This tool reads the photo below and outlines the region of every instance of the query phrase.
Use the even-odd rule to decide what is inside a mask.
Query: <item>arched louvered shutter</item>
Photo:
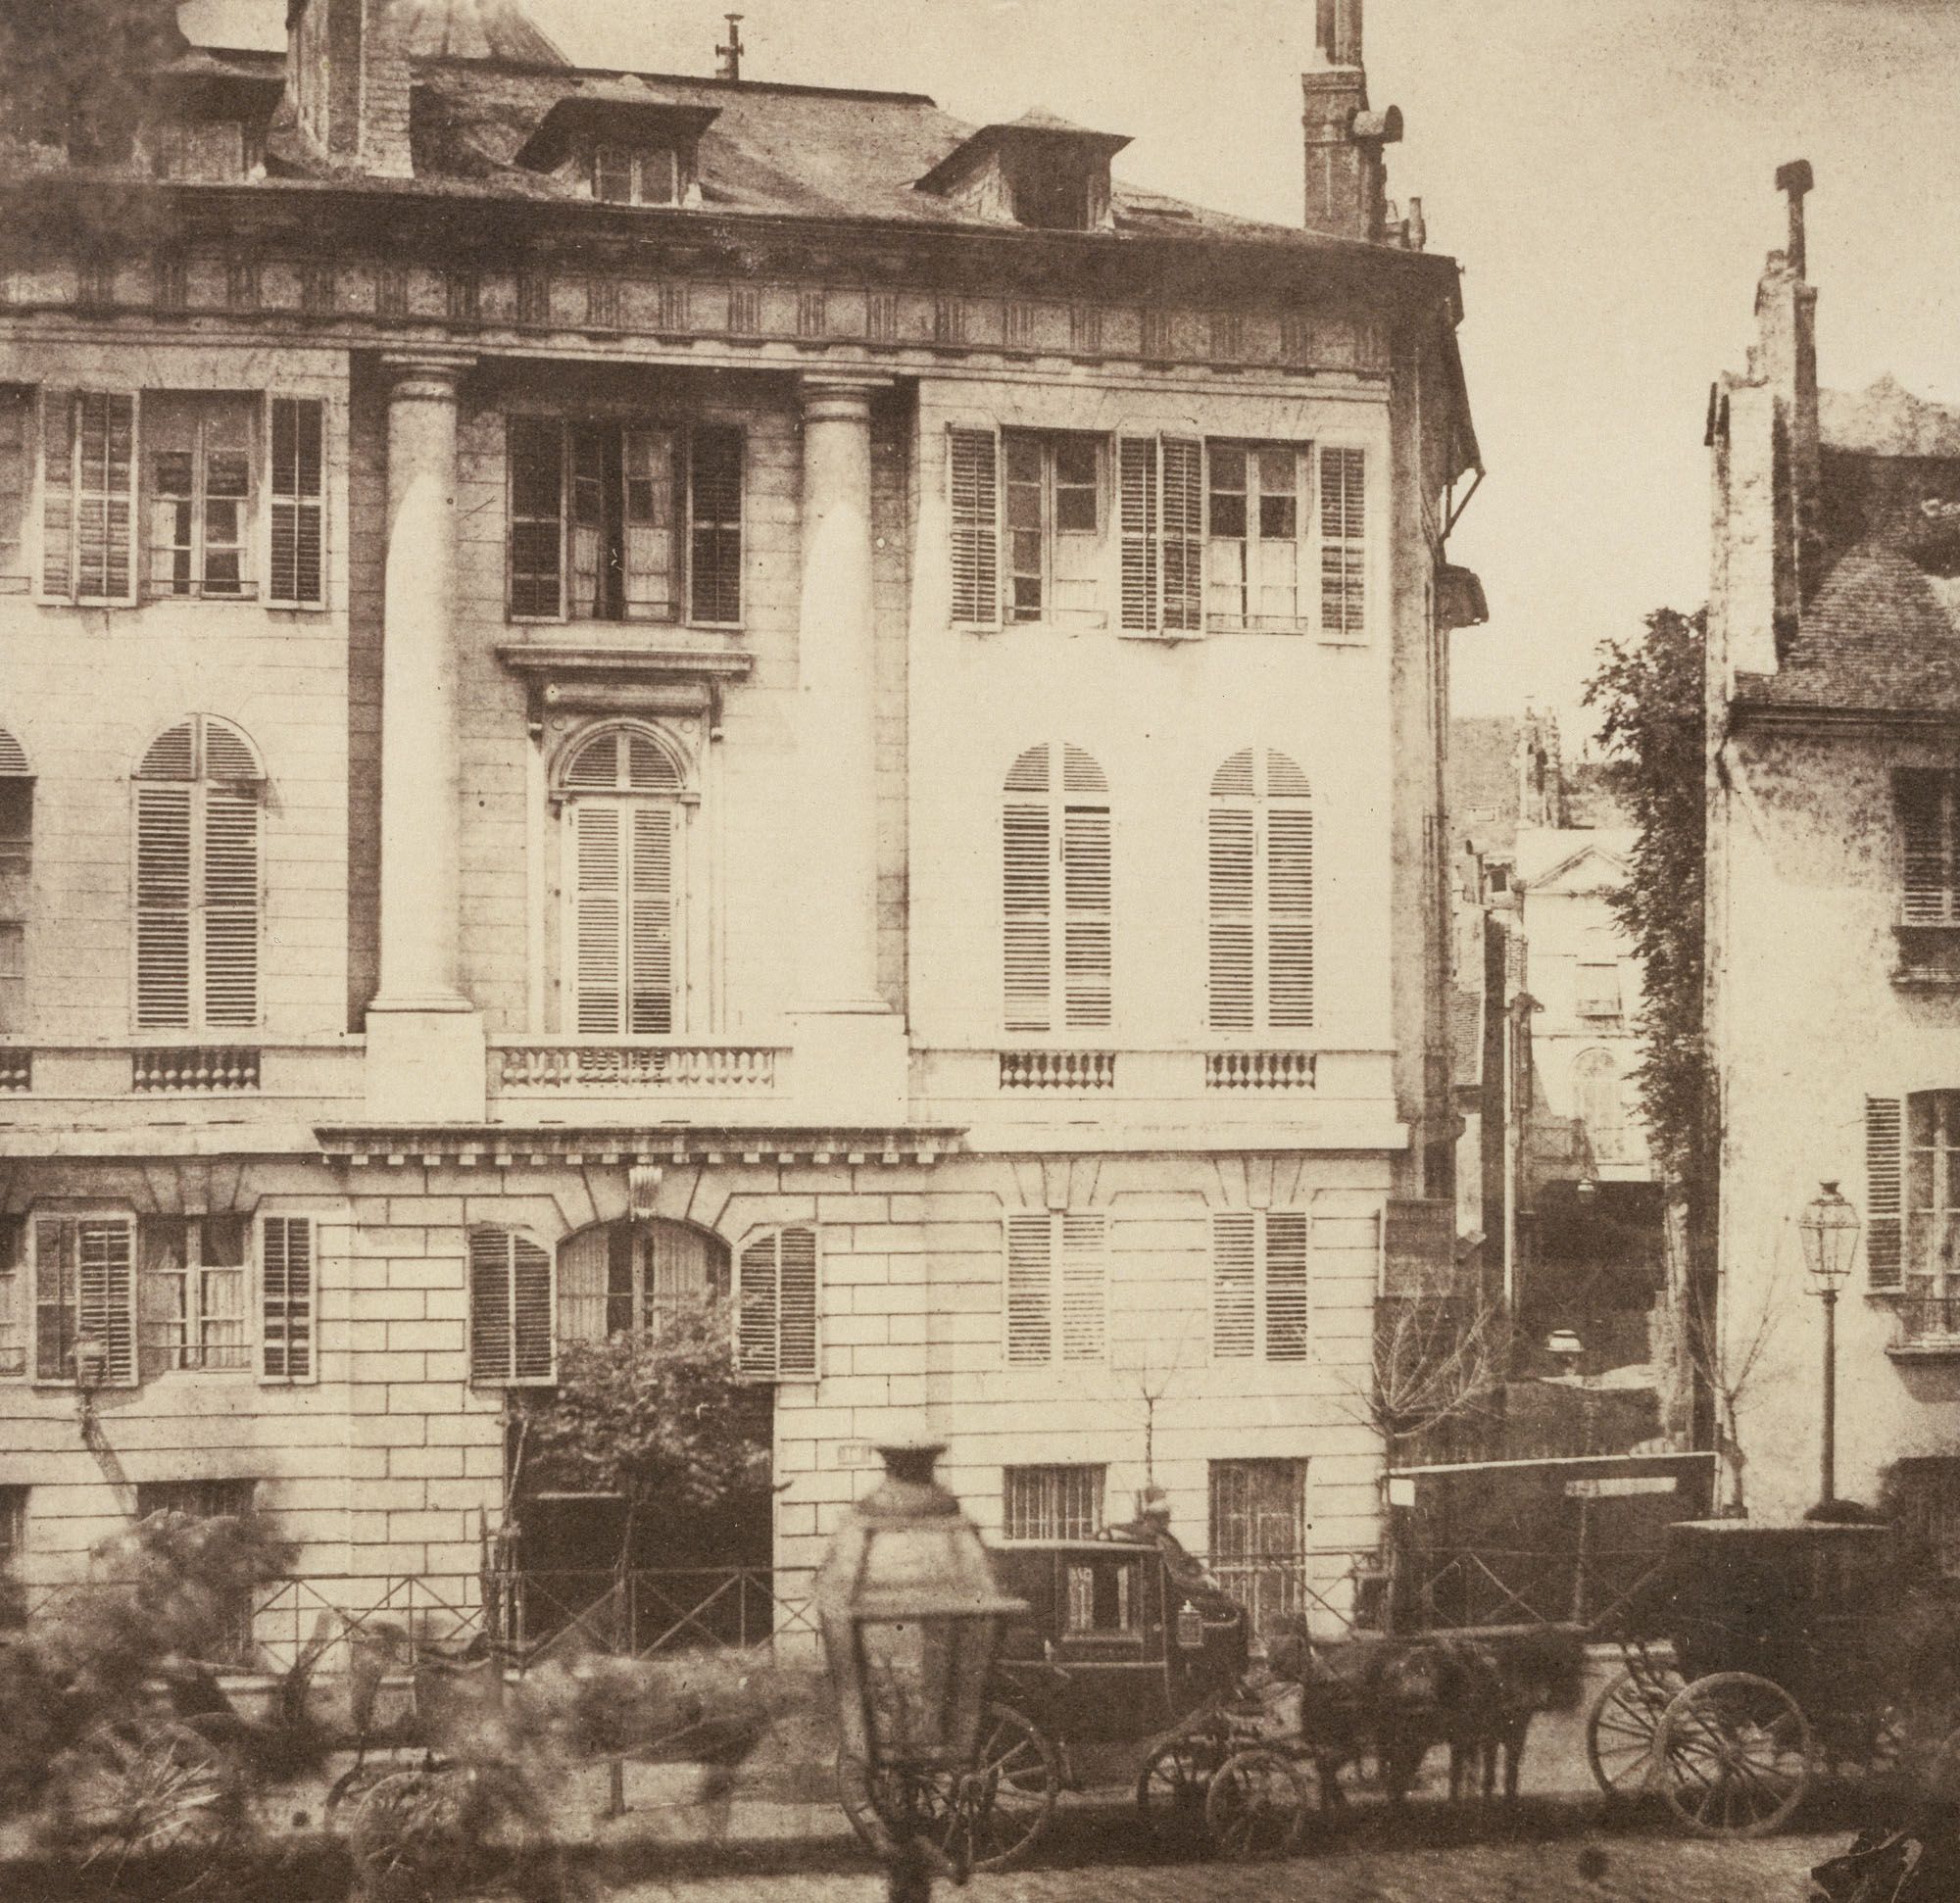
[[[469,1230],[470,1316],[470,1371],[474,1384],[495,1386],[547,1385],[555,1379],[555,1348],[553,1268],[550,1254],[530,1239],[501,1228],[485,1225]]]
[[[1249,748],[1227,759],[1214,774],[1207,823],[1208,935],[1208,1022],[1213,1030],[1235,1032],[1310,1028],[1313,1022],[1313,817],[1305,777],[1287,755]]]
[[[1010,1032],[1107,1028],[1112,1006],[1112,908],[1111,818],[1105,778],[1094,758],[1074,746],[1040,747],[1023,754],[1005,778],[1003,813],[1003,909],[1005,1028]]]
[[[135,788],[136,868],[136,1023],[139,1028],[249,1028],[260,1020],[261,806],[258,761],[248,741],[225,723],[199,714],[168,731],[144,755]]]
[[[739,1372],[751,1379],[777,1381],[817,1379],[817,1243],[814,1229],[798,1225],[758,1237],[744,1246],[739,1259],[737,1348]]]
[[[24,751],[14,735],[0,728],[0,775],[13,776],[24,776],[30,774],[30,767]]]

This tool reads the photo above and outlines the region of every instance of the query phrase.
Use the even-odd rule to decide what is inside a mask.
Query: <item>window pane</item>
[[[1296,537],[1298,517],[1297,499],[1293,494],[1261,494],[1259,515],[1260,533],[1263,538],[1290,541]]]
[[[249,492],[249,459],[243,451],[214,450],[209,459],[207,477],[207,494],[214,497],[244,498]]]
[[[190,451],[170,451],[157,454],[153,460],[155,491],[161,496],[189,498],[193,493],[194,473],[194,457]]]
[[[1009,481],[1039,483],[1041,476],[1041,445],[1039,439],[1022,433],[1006,432],[1003,439]]]
[[[1057,482],[1073,486],[1087,486],[1093,489],[1099,478],[1099,450],[1095,437],[1068,435],[1057,439],[1055,453]]]

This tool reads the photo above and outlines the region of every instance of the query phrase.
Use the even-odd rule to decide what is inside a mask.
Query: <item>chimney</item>
[[[409,52],[410,15],[416,0],[287,0],[287,85],[298,124],[317,154],[331,165],[385,177],[412,177],[410,116],[413,76]]]
[[[1385,237],[1388,218],[1384,146],[1401,139],[1402,123],[1399,110],[1370,113],[1362,55],[1363,0],[1317,0],[1314,64],[1303,76],[1305,159],[1305,227],[1328,235],[1379,242]]]
[[[1798,160],[1778,169],[1774,182],[1788,198],[1788,248],[1770,254],[1757,293],[1758,337],[1752,367],[1771,397],[1775,642],[1780,658],[1794,638],[1803,605],[1818,583],[1821,553],[1819,506],[1821,484],[1815,317],[1816,290],[1808,281],[1804,200],[1816,182],[1809,163]]]
[[[740,82],[742,58],[747,49],[740,34],[740,25],[745,16],[740,13],[729,13],[724,16],[729,29],[729,37],[726,43],[717,45],[716,50],[720,63],[717,73],[719,78],[732,82]]]

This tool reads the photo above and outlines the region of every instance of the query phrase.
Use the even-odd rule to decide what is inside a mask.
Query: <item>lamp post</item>
[[[929,1779],[952,1781],[956,1805],[973,1795],[959,1788],[976,1764],[990,1675],[1004,1621],[1027,1607],[1000,1592],[978,1532],[933,1476],[940,1445],[881,1447],[886,1477],[856,1508],[834,1538],[814,1581],[814,1593],[839,1717],[843,1752],[863,1766],[888,1866],[890,1903],[927,1903],[935,1858],[922,1834],[919,1790]]]
[[[1823,1403],[1820,1508],[1828,1509],[1835,1504],[1836,1309],[1839,1288],[1851,1269],[1860,1227],[1857,1213],[1839,1192],[1838,1181],[1822,1182],[1819,1195],[1808,1204],[1798,1224],[1806,1270],[1813,1290],[1823,1303],[1824,1337]]]

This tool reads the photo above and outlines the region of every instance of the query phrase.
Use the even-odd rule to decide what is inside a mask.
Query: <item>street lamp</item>
[[[838,1531],[814,1582],[814,1593],[839,1717],[843,1753],[864,1767],[889,1867],[891,1903],[922,1903],[930,1896],[932,1860],[922,1837],[918,1795],[924,1780],[944,1778],[957,1785],[975,1769],[990,1676],[1004,1621],[1027,1607],[1001,1593],[978,1532],[933,1476],[939,1445],[881,1447],[887,1475]]]
[[[1836,1311],[1838,1290],[1852,1267],[1860,1225],[1857,1213],[1839,1192],[1838,1181],[1825,1181],[1820,1186],[1820,1195],[1807,1205],[1798,1225],[1806,1269],[1813,1291],[1822,1301],[1825,1324],[1820,1508],[1827,1509],[1835,1505]]]

